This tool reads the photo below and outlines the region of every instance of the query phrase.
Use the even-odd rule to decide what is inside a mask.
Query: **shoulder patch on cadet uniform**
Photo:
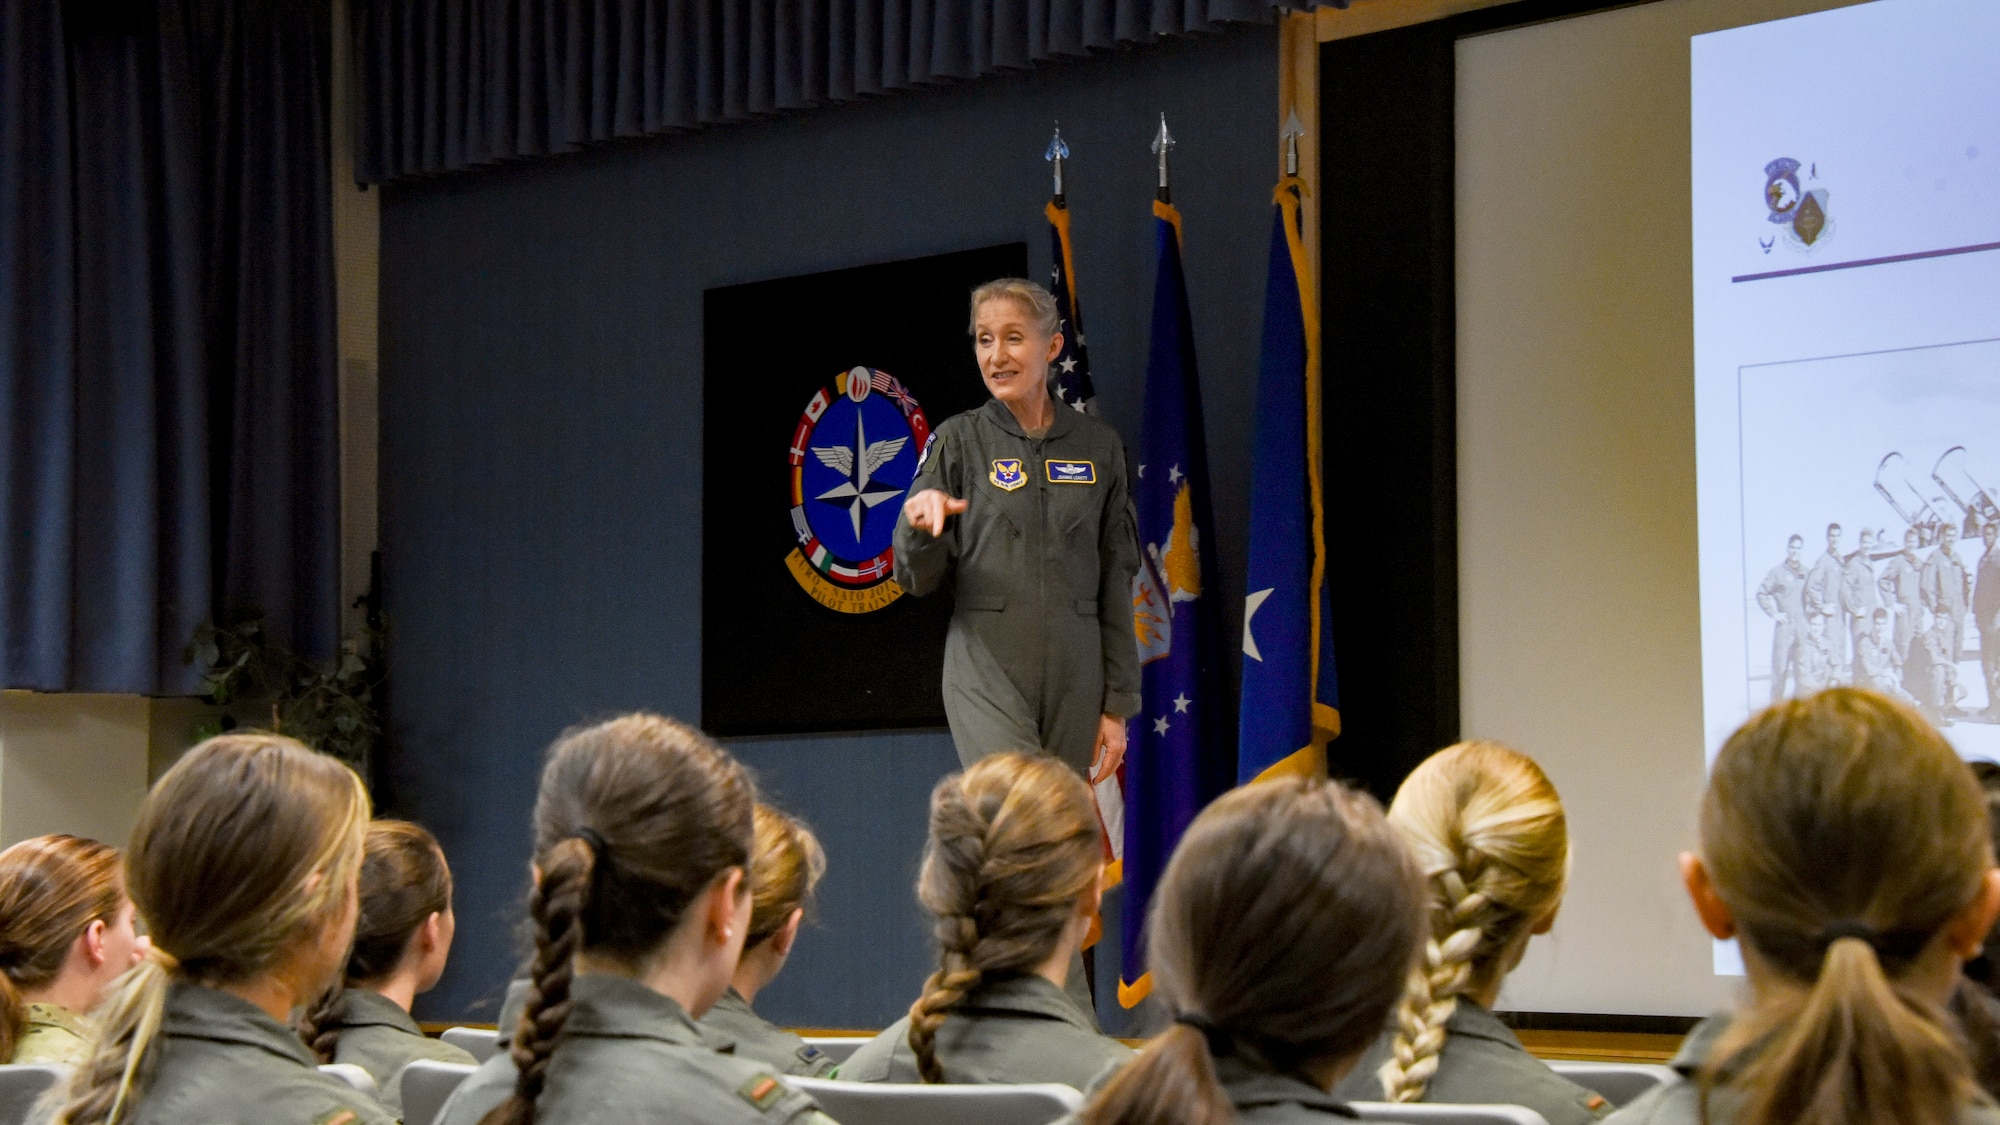
[[[1606,1098],[1599,1094],[1592,1093],[1582,1098],[1585,1108],[1595,1115],[1602,1117],[1613,1107]]]
[[[806,1044],[797,1049],[796,1054],[803,1061],[809,1063],[816,1063],[825,1055],[820,1049],[810,1044]]]
[[[938,442],[939,435],[937,431],[932,431],[925,440],[919,453],[916,470],[921,471],[927,462],[929,455]]]
[[[993,460],[989,479],[994,485],[1004,491],[1010,492],[1021,488],[1027,481],[1023,460],[1019,458],[1003,458]]]
[[[1052,483],[1095,484],[1095,464],[1088,460],[1047,460],[1045,464],[1047,479]]]
[[[769,1074],[761,1074],[752,1078],[737,1090],[738,1095],[760,1110],[768,1110],[783,1097],[787,1089],[777,1077]]]
[[[358,1114],[350,1109],[336,1109],[322,1115],[314,1121],[312,1125],[351,1125],[358,1120]]]

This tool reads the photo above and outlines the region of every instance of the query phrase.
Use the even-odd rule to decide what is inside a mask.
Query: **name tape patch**
[[[1096,479],[1094,463],[1087,460],[1047,460],[1045,464],[1047,479],[1052,483],[1094,484]]]

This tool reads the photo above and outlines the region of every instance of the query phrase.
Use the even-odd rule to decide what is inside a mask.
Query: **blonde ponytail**
[[[344,905],[356,881],[370,806],[365,788],[351,769],[290,739],[272,735],[229,735],[208,740],[189,751],[149,792],[141,806],[125,861],[125,885],[152,940],[150,954],[126,973],[96,1014],[97,1034],[61,1094],[53,1125],[116,1125],[130,1117],[148,1082],[170,987],[178,979],[214,987],[254,980],[270,972],[304,942],[315,942]]]
[[[108,1125],[122,1120],[128,1106],[150,1074],[154,1046],[164,1019],[165,1004],[175,963],[171,955],[155,948],[121,979],[95,1013],[96,1033],[90,1054],[77,1066],[66,1089],[64,1102],[52,1125]]]
[[[1727,741],[1714,762],[1701,816],[1701,860],[1761,972],[1752,1002],[1714,1047],[1701,1070],[1702,1095],[1725,1086],[1745,1099],[1736,1125],[1846,1125],[1853,1122],[1946,1125],[1957,1121],[1978,1090],[1946,1014],[1908,979],[1950,922],[1976,901],[1994,862],[1983,795],[1969,770],[1936,730],[1902,705],[1873,693],[1840,688],[1779,704],[1752,718]]]
[[[1422,1101],[1438,1067],[1450,1020],[1462,996],[1496,985],[1517,960],[1533,927],[1551,916],[1565,891],[1570,855],[1565,813],[1551,781],[1531,758],[1498,743],[1478,741],[1456,744],[1431,756],[1401,785],[1387,817],[1408,844],[1427,875],[1430,904],[1430,935],[1398,1005],[1390,1057],[1377,1072],[1388,1102]]]

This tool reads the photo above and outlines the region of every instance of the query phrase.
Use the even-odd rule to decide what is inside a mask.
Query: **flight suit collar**
[[[1097,1032],[1066,992],[1038,974],[1020,974],[988,981],[958,1006],[960,1011],[980,1011],[1032,1016],[1060,1021],[1093,1033]]]
[[[1468,998],[1460,997],[1446,1025],[1447,1033],[1494,1041],[1512,1050],[1526,1053],[1526,1049],[1516,1034],[1486,1007]]]
[[[384,1026],[415,1035],[422,1035],[421,1029],[412,1016],[393,1001],[375,991],[359,988],[345,988],[342,993],[327,1024],[347,1028],[367,1026]]]
[[[1300,1078],[1255,1068],[1241,1058],[1227,1055],[1214,1060],[1216,1075],[1235,1108],[1241,1110],[1267,1105],[1296,1104],[1306,1108],[1350,1118],[1358,1118],[1356,1111],[1330,1093]]]
[[[1698,1072],[1730,1025],[1731,1019],[1727,1013],[1717,1013],[1702,1020],[1685,1036],[1679,1049],[1668,1065],[1685,1077],[1691,1077]]]
[[[318,1063],[295,1030],[282,1024],[248,1001],[223,991],[186,982],[176,982],[169,986],[162,1031],[170,1037],[198,1039],[249,1046],[309,1067]]]
[[[571,1009],[562,1034],[614,1038],[641,1038],[683,1046],[706,1045],[700,1027],[676,1001],[633,979],[610,973],[586,973],[576,975],[571,984]]]
[[[43,1002],[35,1002],[28,1005],[27,1024],[53,1027],[68,1032],[81,1038],[88,1038],[92,1029],[86,1017],[59,1004]]]
[[[982,416],[1008,433],[1026,440],[1031,440],[1009,407],[996,398],[990,398],[981,409]],[[1074,408],[1063,403],[1051,393],[1050,397],[1054,408],[1052,425],[1040,440],[1048,440],[1067,436],[1076,424]]]

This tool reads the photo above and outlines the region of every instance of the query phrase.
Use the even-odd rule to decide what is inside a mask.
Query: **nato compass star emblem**
[[[796,546],[784,560],[805,593],[832,610],[865,614],[886,607],[904,592],[893,580],[893,534],[904,499],[932,434],[919,404],[897,380],[882,371],[858,366],[838,375],[809,400],[795,430],[789,453],[791,518]]]

